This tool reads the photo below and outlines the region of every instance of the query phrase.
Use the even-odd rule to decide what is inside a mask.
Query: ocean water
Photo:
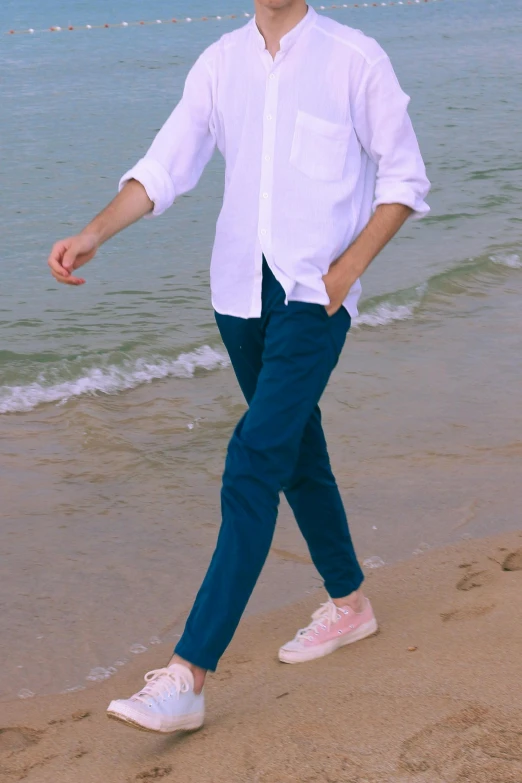
[[[85,271],[88,284],[77,290],[56,285],[45,262],[53,241],[76,232],[114,195],[119,178],[142,154],[180,96],[187,71],[205,45],[242,23],[252,8],[248,0],[111,0],[3,0],[0,9],[0,238],[0,528],[4,553],[0,566],[1,654],[9,662],[0,676],[0,698],[86,686],[155,638],[174,639],[211,552],[218,523],[219,482],[226,439],[244,407],[213,320],[209,292],[209,257],[223,189],[223,163],[216,154],[198,186],[161,218],[136,225],[105,246]],[[518,0],[444,0],[430,3],[329,10],[324,12],[377,38],[390,55],[404,89],[412,96],[411,113],[433,186],[430,217],[404,229],[365,275],[363,306],[324,404],[335,464],[354,513],[354,530],[363,557],[390,561],[467,534],[480,535],[520,524],[509,504],[522,439],[520,405],[522,325],[522,100],[522,6]],[[288,584],[285,601],[314,585],[311,571],[290,556],[275,558],[257,592],[257,609],[282,600],[274,585]],[[192,23],[7,35],[7,30],[189,17]],[[283,515],[278,552],[300,552],[290,521]],[[237,13],[237,19],[197,21],[197,17]]]
[[[201,49],[225,31],[244,22],[240,20],[1,37],[2,101],[0,177],[2,181],[0,327],[0,413],[20,412],[85,394],[116,393],[171,374],[185,376],[221,368],[223,361],[209,306],[207,267],[222,190],[222,163],[216,155],[198,188],[183,198],[163,219],[135,227],[105,247],[87,272],[88,284],[82,291],[57,289],[44,264],[53,241],[80,229],[113,195],[120,175],[140,157],[180,96],[185,75]],[[422,301],[445,285],[444,274],[474,275],[482,266],[492,278],[502,263],[515,274],[520,252],[522,151],[517,137],[522,117],[520,97],[522,10],[517,0],[445,0],[441,3],[331,11],[333,17],[375,36],[389,52],[405,90],[412,96],[411,111],[433,185],[430,218],[405,230],[366,277],[362,326],[378,326],[422,312]],[[194,2],[78,2],[4,0],[0,13],[0,29],[41,28],[179,16],[252,11],[247,0]]]

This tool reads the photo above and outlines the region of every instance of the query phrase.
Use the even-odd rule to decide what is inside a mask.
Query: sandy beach
[[[466,541],[369,574],[367,585],[382,627],[378,635],[322,660],[296,667],[277,663],[276,650],[315,607],[320,590],[301,603],[246,620],[207,689],[208,722],[200,732],[165,737],[139,732],[106,720],[105,709],[109,700],[135,691],[145,670],[163,665],[171,649],[165,645],[144,654],[113,679],[84,692],[2,704],[0,728],[0,780],[33,783],[124,783],[159,780],[195,783],[292,783],[299,781],[326,783],[518,783],[522,780],[522,601],[522,536],[522,532],[481,540]]]

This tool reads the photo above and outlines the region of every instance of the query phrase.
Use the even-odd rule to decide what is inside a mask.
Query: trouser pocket
[[[338,358],[344,346],[347,335],[351,327],[351,318],[348,312],[343,305],[335,314],[331,316],[325,311],[328,321],[332,342]]]

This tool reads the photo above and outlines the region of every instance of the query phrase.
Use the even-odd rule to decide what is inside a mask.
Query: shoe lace
[[[340,614],[341,610],[331,601],[327,601],[320,606],[312,615],[312,622],[306,627],[299,630],[296,635],[296,640],[307,638],[312,641],[312,634],[317,634],[320,628],[329,631],[333,623],[340,619]]]
[[[145,682],[147,683],[143,689],[133,697],[134,700],[148,703],[152,700],[161,701],[168,697],[174,697],[179,698],[180,694],[188,692],[192,686],[188,673],[184,673],[184,667],[180,666],[171,666],[171,667],[152,670],[145,675]]]

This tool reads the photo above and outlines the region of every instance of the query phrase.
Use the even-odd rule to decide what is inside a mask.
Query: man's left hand
[[[330,303],[326,308],[328,314],[332,316],[340,309],[351,288],[356,281],[364,272],[371,262],[397,232],[412,212],[410,207],[397,203],[378,205],[368,224],[355,241],[330,267],[329,271],[323,278]]]
[[[326,306],[326,310],[329,316],[333,316],[341,307],[351,288],[358,278],[359,274],[356,270],[352,268],[345,256],[332,264],[328,272],[323,278],[326,290],[330,300],[330,304]]]

